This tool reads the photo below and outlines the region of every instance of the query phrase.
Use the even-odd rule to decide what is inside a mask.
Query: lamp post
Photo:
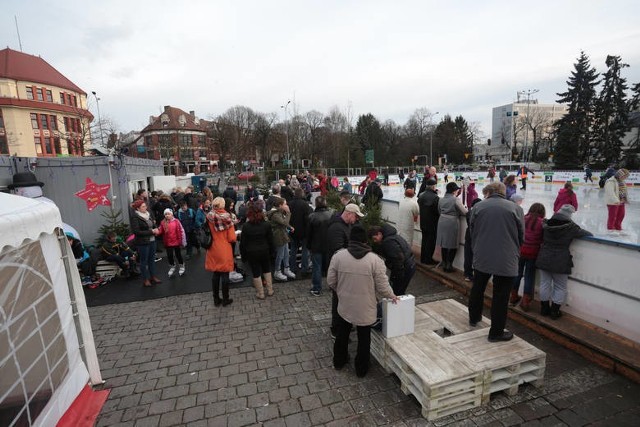
[[[528,163],[527,149],[528,135],[528,131],[530,122],[529,121],[530,99],[531,95],[540,91],[537,89],[528,89],[517,93],[520,94],[526,95],[527,99],[527,107],[525,127],[525,135],[523,153],[523,160],[525,164]]]
[[[114,155],[113,157],[114,152],[112,149],[109,154],[108,163],[108,170],[110,187],[110,191],[112,204],[115,210],[115,201],[116,197],[114,194],[113,189],[112,174],[111,170],[112,166],[115,162]],[[96,100],[99,124],[101,144],[104,148],[104,145],[102,125],[99,104],[100,99],[97,95],[96,91],[91,91]]]
[[[434,129],[433,128],[431,129],[430,140],[430,156],[429,160],[431,164],[432,167],[433,165],[433,152],[432,154],[433,133]],[[433,114],[430,119],[431,122],[432,128],[433,126],[433,117],[434,117],[440,113],[438,112],[437,112]]]
[[[103,133],[101,117],[99,105],[100,98],[97,95],[96,91],[91,91],[94,96],[96,100],[97,110],[98,114],[99,126],[100,133],[101,145],[104,147]]]
[[[288,106],[291,102],[289,99],[285,104],[280,107],[284,109],[284,118],[286,129],[286,139],[287,159],[287,166],[290,166],[291,162],[290,158],[289,143],[288,132],[287,111]]]

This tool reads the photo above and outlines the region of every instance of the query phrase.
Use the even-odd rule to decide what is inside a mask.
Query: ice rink
[[[619,233],[609,233],[606,228],[607,216],[607,208],[604,202],[604,190],[600,189],[597,183],[590,184],[574,183],[574,190],[577,196],[579,207],[578,211],[573,215],[573,220],[583,228],[589,230],[597,237],[608,240],[627,243],[640,244],[640,187],[628,187],[629,203],[626,207],[626,215],[622,225],[623,231]],[[526,214],[530,205],[536,202],[544,204],[547,212],[547,219],[553,214],[553,205],[556,197],[563,184],[559,183],[544,183],[528,182],[526,191],[520,190],[519,184],[517,193],[525,196],[522,206]],[[382,186],[385,198],[391,200],[400,200],[405,190],[399,185],[387,186]],[[438,189],[441,196],[445,193],[445,184],[443,180],[439,179]],[[477,181],[475,188],[481,198],[483,184]]]

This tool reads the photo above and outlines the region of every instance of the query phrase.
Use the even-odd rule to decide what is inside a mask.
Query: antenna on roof
[[[22,47],[21,41],[18,24],[17,17],[17,15],[14,15],[15,22],[18,39],[19,43],[20,51],[23,52]]]

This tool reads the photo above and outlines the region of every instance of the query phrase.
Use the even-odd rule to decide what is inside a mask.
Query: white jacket
[[[396,226],[399,235],[407,241],[411,247],[413,243],[414,230],[415,226],[415,222],[414,218],[417,218],[419,214],[419,207],[416,198],[412,198],[404,197],[399,203],[398,220]]]
[[[616,205],[620,204],[619,191],[619,185],[618,180],[614,177],[610,177],[605,183],[604,189],[605,193],[604,198],[606,205]]]

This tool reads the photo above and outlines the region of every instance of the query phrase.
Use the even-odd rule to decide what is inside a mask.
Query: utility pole
[[[286,139],[287,161],[287,166],[291,165],[290,153],[289,148],[289,136],[288,127],[287,114],[287,110],[288,106],[291,102],[289,99],[285,104],[280,107],[284,109],[284,117],[286,129]]]
[[[433,166],[433,154],[432,150],[433,146],[433,131],[434,133],[433,124],[433,119],[437,114],[438,116],[439,112],[437,112],[433,114],[430,119],[431,123],[431,127],[430,142],[430,153],[429,160],[432,166]]]

